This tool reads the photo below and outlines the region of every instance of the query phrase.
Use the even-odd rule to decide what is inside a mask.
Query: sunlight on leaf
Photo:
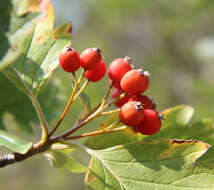
[[[23,140],[19,138],[14,135],[12,135],[3,130],[0,130],[0,145],[2,145],[6,147],[15,152],[18,152],[23,154],[27,152],[32,146],[32,142],[28,142]]]
[[[21,1],[6,1],[4,4],[6,10],[11,9],[11,15],[7,11],[0,13],[5,16],[1,19],[9,18],[4,21],[6,26],[0,42],[2,46],[4,43],[4,48],[1,48],[0,56],[0,68],[7,77],[21,90],[27,94],[31,91],[35,94],[39,92],[39,90],[44,83],[51,75],[58,65],[58,55],[62,48],[70,44],[71,40],[71,32],[70,34],[71,27],[70,23],[65,24],[54,30],[53,29],[54,20],[53,9],[50,0],[46,0],[38,1],[39,0]],[[9,22],[13,20],[16,22]]]

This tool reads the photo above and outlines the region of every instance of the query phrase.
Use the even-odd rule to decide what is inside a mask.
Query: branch
[[[73,78],[74,82],[74,88],[72,92],[72,94],[62,114],[61,114],[60,118],[55,126],[48,136],[49,137],[56,131],[65,117],[67,113],[70,108],[70,107],[73,102],[75,94],[76,93],[78,89],[78,85],[79,85],[76,79],[76,77],[75,73],[72,73]]]
[[[0,157],[0,168],[2,168],[15,163],[20,162],[32,156],[46,151],[50,148],[52,144],[56,142],[56,140],[49,140],[44,144],[37,144],[32,147],[27,153],[23,154],[15,152],[15,153],[8,154],[1,156]]]

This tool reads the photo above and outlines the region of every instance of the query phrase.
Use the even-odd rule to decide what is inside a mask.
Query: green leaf
[[[214,162],[214,125],[212,120],[208,119],[203,119],[203,120],[196,122],[188,126],[185,134],[183,134],[183,138],[186,139],[196,139],[204,141],[210,144],[211,146],[211,147],[208,151],[200,160],[205,161]]]
[[[64,150],[54,150],[50,151],[47,153],[45,155],[50,162],[52,166],[56,168],[60,171],[63,172],[67,170],[72,172],[75,173],[83,173],[87,171],[86,167],[81,164],[71,157],[70,155],[74,149],[68,149]]]
[[[21,153],[23,154],[27,152],[32,146],[32,142],[27,142],[15,136],[10,134],[3,130],[0,130],[0,145],[6,146],[6,147],[15,152]]]
[[[170,125],[182,126],[186,126],[190,121],[194,113],[194,109],[192,107],[184,105],[179,105],[181,106],[175,106],[177,107],[170,108],[166,110],[162,113],[164,117],[165,121],[164,123],[165,127],[172,126]]]
[[[41,15],[38,8],[38,5],[35,5],[36,1],[28,1],[28,4],[26,0],[21,1],[17,0],[8,0],[6,1],[1,1],[0,16],[1,29],[0,32],[0,70],[5,67],[7,66],[17,59],[21,54],[22,48],[22,43],[26,42],[25,46],[26,45],[27,45],[32,37],[33,31],[35,27],[37,21],[40,19]],[[23,49],[25,49],[30,45],[26,46],[25,47],[23,43]],[[24,57],[21,58],[24,59]]]
[[[51,2],[48,0],[37,1],[31,0],[25,0],[21,1],[16,0],[5,2],[4,5],[5,10],[2,14],[7,18],[5,29],[1,34],[2,37],[0,43],[1,45],[5,44],[6,48],[0,48],[1,50],[2,59],[0,59],[0,68],[5,75],[21,90],[25,93],[29,95],[31,91],[35,94],[39,92],[39,90],[44,83],[51,75],[58,65],[58,55],[62,48],[69,44],[70,44],[71,36],[70,30],[72,26],[68,23],[63,25],[55,30],[53,30],[54,17]]]
[[[191,140],[187,141],[181,140],[160,140],[158,141],[146,141],[124,145],[114,147],[102,150],[92,150],[91,153],[92,157],[86,177],[86,182],[89,190],[94,190],[98,189],[113,190],[140,190],[144,189],[153,190],[181,190],[185,189],[188,190],[209,190],[214,189],[213,185],[214,173],[214,164],[209,163],[209,166],[205,167],[201,164],[197,167],[197,159],[201,157],[206,152],[210,145],[199,141]]]
[[[30,134],[34,133],[33,132],[32,128],[32,124],[38,124],[39,121],[35,112],[32,106],[32,104],[29,98],[15,87],[1,72],[0,74],[0,86],[4,87],[0,94],[0,129],[2,128],[6,128],[4,124],[3,120],[6,113],[7,113],[11,114],[14,119],[15,126],[19,127],[23,133],[24,132]],[[46,118],[48,122],[56,118],[56,110],[59,109],[60,105],[61,105],[61,101],[58,96],[59,94],[59,87],[52,83],[49,83],[49,85],[41,90],[39,99],[43,109],[46,114]],[[11,124],[11,122],[7,121],[6,126],[10,128],[7,128],[10,132],[13,128]],[[48,102],[47,99],[47,93],[48,95]]]

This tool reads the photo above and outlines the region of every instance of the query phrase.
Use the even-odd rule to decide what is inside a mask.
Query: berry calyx
[[[102,79],[105,75],[107,69],[106,65],[103,60],[101,60],[97,67],[96,66],[95,70],[90,71],[86,71],[84,76],[90,81],[93,82],[97,82]]]
[[[80,57],[81,59],[81,64],[80,64],[82,68],[84,68],[86,70],[91,70],[89,71],[96,69],[96,68],[102,59],[101,50],[97,48],[89,48],[85,50],[81,53]]]
[[[136,130],[145,135],[152,135],[156,133],[160,130],[161,126],[161,118],[160,120],[159,115],[157,111],[150,109],[145,109],[144,112],[144,117],[142,121],[138,126],[137,124]]]
[[[79,55],[76,50],[71,47],[64,47],[59,56],[59,63],[62,69],[67,72],[74,72],[78,70],[80,66],[80,61],[81,63]]]
[[[144,116],[144,110],[142,105],[141,102],[134,101],[130,101],[125,104],[120,108],[119,117],[120,121],[126,125],[135,127],[136,126],[143,120]]]
[[[153,99],[152,98],[145,95],[134,95],[128,100],[131,101],[137,101],[141,102],[145,110],[146,109],[156,109],[156,105]]]
[[[140,94],[142,93],[148,88],[149,84],[149,73],[148,71],[144,71],[141,69],[137,69],[139,70],[133,70],[129,71],[125,74],[121,80],[120,84],[122,89],[126,92],[132,94]]]
[[[132,65],[130,64],[131,60],[130,57],[125,56],[127,57],[123,58],[118,58],[114,60],[109,64],[108,73],[110,79],[115,82],[120,83],[121,79],[124,75],[126,73],[132,69]]]
[[[123,95],[125,96],[121,98],[116,102],[114,104],[116,105],[114,106],[121,107],[126,103],[127,103],[132,96],[129,94],[125,94],[127,95]],[[117,98],[121,91],[121,89],[115,88],[112,93],[112,99]]]

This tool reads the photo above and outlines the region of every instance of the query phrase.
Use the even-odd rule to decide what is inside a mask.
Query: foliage
[[[59,107],[59,101],[56,97],[59,93],[60,89],[51,83],[40,92],[41,88],[54,71],[58,65],[58,55],[62,48],[71,43],[71,25],[67,23],[54,30],[53,26],[54,18],[52,6],[49,0],[38,1],[34,0],[26,1],[11,0],[3,2],[0,8],[0,22],[2,26],[0,32],[0,83],[2,87],[0,107],[0,145],[9,149],[18,156],[36,154],[40,151],[50,162],[52,166],[63,172],[68,171],[75,173],[86,172],[86,184],[89,189],[112,189],[117,190],[134,189],[173,189],[177,190],[188,189],[213,189],[214,167],[213,161],[214,129],[212,120],[206,119],[191,122],[194,110],[191,106],[183,105],[168,109],[162,112],[165,119],[162,124],[161,132],[151,136],[140,135],[135,129],[117,124],[111,128],[111,134],[105,131],[118,120],[118,113],[113,114],[103,122],[97,130],[103,133],[89,137],[83,144],[72,140],[83,136],[64,136],[46,141],[42,138],[38,144],[34,144],[12,134],[4,126],[4,114],[9,112],[15,119],[16,124],[22,132],[29,132],[32,136],[31,122],[39,122],[44,133],[47,118],[48,125],[55,115],[54,111]],[[77,129],[91,120],[98,115],[99,109],[87,117],[91,110],[90,100],[79,86],[73,86],[73,96],[78,91],[83,104],[83,109],[72,129]],[[190,25],[182,20],[173,24],[174,20],[168,19],[169,28],[158,28],[166,40],[170,40],[175,31],[180,27],[179,22],[186,23],[184,29],[188,30]],[[88,169],[72,157],[76,148],[88,152],[91,157]],[[200,1],[194,7],[195,11],[201,11],[208,5],[203,2],[199,9]],[[130,9],[134,11],[141,11],[141,8],[130,2]],[[102,1],[102,6],[112,6],[113,1]],[[40,110],[37,102],[40,102],[45,114]],[[160,19],[163,23],[168,11]],[[123,1],[117,1],[117,6],[123,5]],[[150,3],[145,3],[145,8],[151,6]],[[121,131],[113,132],[114,128],[118,130],[121,126]],[[167,0],[166,3],[170,8],[171,4]],[[105,97],[100,103],[106,103]],[[50,147],[44,143],[50,142]],[[125,6],[122,11],[127,11]],[[189,2],[185,6],[191,6]],[[71,140],[68,145],[67,140]],[[162,6],[166,6],[163,2]]]

